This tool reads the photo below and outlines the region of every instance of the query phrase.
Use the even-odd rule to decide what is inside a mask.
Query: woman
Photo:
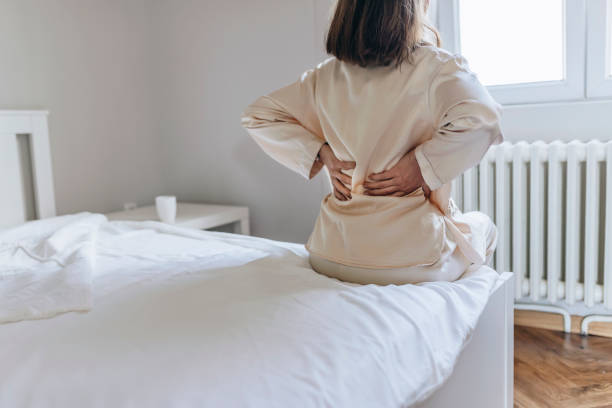
[[[477,212],[462,214],[451,201],[449,182],[479,162],[491,144],[500,143],[503,139],[499,124],[501,109],[470,71],[464,58],[440,49],[438,33],[424,22],[428,0],[339,0],[327,37],[327,52],[333,56],[302,75],[298,81],[258,99],[243,112],[242,124],[263,150],[273,158],[310,180],[326,166],[334,192],[324,198],[314,229],[306,245],[313,269],[320,273],[353,283],[398,284],[458,279],[472,263],[480,265],[488,262],[496,246],[496,228],[487,216]],[[426,32],[435,34],[436,46],[425,41]]]

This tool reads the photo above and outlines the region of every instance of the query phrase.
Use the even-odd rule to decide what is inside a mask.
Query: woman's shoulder
[[[467,66],[467,62],[464,57],[459,54],[455,54],[441,48],[431,45],[421,45],[414,52],[412,60],[409,64],[415,67],[425,65],[432,67],[440,67],[448,63],[455,64],[462,66]],[[343,68],[346,69],[364,71],[383,70],[389,70],[394,71],[393,67],[376,67],[364,68],[354,64],[342,61],[334,56],[330,56],[317,64],[317,65],[308,71],[319,73],[319,72],[332,71]]]
[[[442,48],[431,45],[421,45],[414,52],[410,61],[403,63],[399,68],[387,66],[382,67],[366,68],[350,63],[342,61],[334,56],[329,57],[318,63],[315,67],[308,70],[307,74],[311,75],[319,79],[331,78],[335,78],[339,76],[364,76],[370,78],[390,75],[395,76],[399,75],[408,78],[413,78],[415,74],[420,77],[422,76],[431,79],[438,75],[452,75],[462,73],[471,73],[467,60],[462,55],[450,52]]]
[[[340,62],[336,57],[329,57],[303,72],[301,78],[302,82],[306,81],[310,79],[317,81],[321,79],[321,75],[324,77],[336,68]]]
[[[435,71],[438,71],[444,68],[447,70],[469,70],[468,62],[463,56],[433,45],[421,45],[415,52],[415,63],[420,65],[421,64],[427,65]]]
[[[316,65],[315,69],[323,69],[328,68],[337,64],[340,62],[335,56],[329,56],[329,57],[320,62]]]
[[[313,67],[307,70],[306,72],[316,74],[321,74],[319,73],[332,70],[340,64],[340,62],[335,56],[331,56],[318,63]]]

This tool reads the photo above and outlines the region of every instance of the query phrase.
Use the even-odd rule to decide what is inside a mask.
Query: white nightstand
[[[177,203],[177,215],[175,225],[191,228],[200,229],[208,229],[231,223],[234,223],[234,232],[249,235],[249,211],[248,207],[215,205],[186,203]],[[136,208],[132,210],[122,211],[105,214],[109,220],[136,221],[159,221],[156,211],[155,206],[145,206]]]

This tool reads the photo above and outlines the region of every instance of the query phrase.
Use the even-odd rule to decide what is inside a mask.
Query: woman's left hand
[[[426,196],[429,197],[430,191],[423,178],[413,149],[407,153],[391,168],[385,171],[377,173],[371,173],[367,178],[363,185],[365,195],[380,196],[395,196],[399,197],[407,195],[422,187]]]

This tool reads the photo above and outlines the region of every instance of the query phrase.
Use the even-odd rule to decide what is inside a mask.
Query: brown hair
[[[398,67],[405,61],[411,62],[412,55],[418,46],[428,44],[424,39],[425,28],[431,31],[435,39],[435,45],[440,46],[440,38],[438,32],[426,22],[425,9],[425,0],[338,0],[333,18],[326,39],[326,47],[328,54],[334,55],[340,60],[357,64],[363,67],[394,65]]]

